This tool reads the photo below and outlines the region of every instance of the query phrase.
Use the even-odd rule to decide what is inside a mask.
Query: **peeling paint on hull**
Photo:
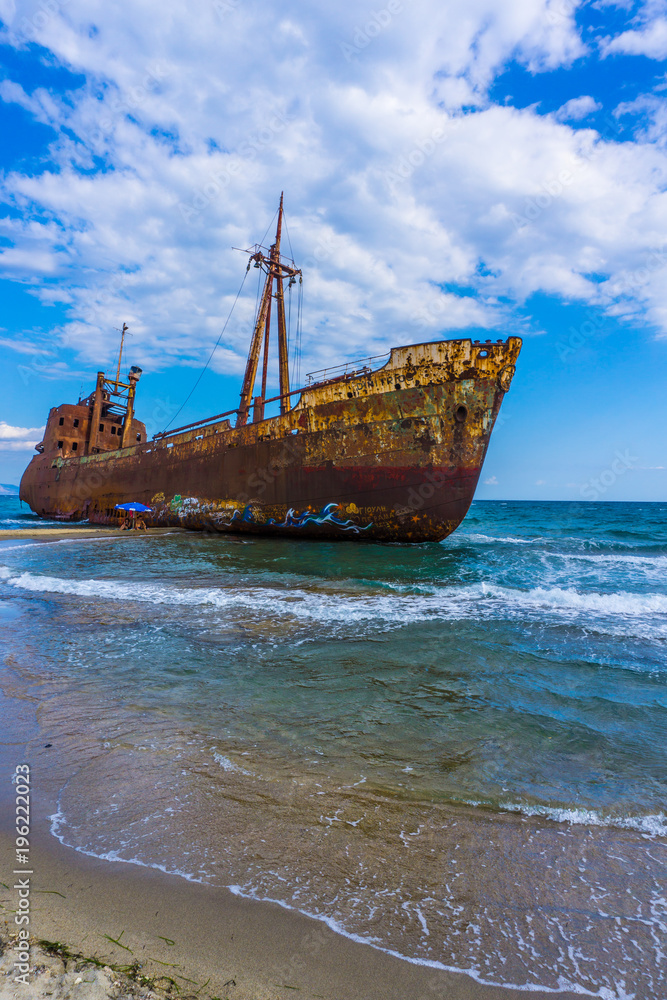
[[[438,541],[450,534],[464,518],[473,497],[496,417],[510,383],[521,344],[517,337],[502,343],[477,345],[468,340],[440,342],[394,349],[385,367],[356,378],[329,382],[303,391],[295,408],[283,415],[233,428],[221,421],[131,447],[97,454],[59,458],[47,454],[34,456],[22,479],[20,496],[41,516],[115,524],[114,504],[137,500],[153,508],[148,524],[210,531],[320,538],[405,542]]]

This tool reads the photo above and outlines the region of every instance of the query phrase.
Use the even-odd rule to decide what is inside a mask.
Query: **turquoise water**
[[[58,753],[64,778],[53,833],[78,850],[150,864],[299,908],[373,944],[415,960],[466,970],[483,981],[584,992],[606,998],[667,996],[661,941],[667,926],[664,886],[667,717],[667,504],[475,503],[462,527],[442,544],[380,546],[190,535],[108,539],[42,543],[5,542],[0,553],[0,599],[22,612],[29,655],[25,668],[46,699],[42,723]],[[0,498],[0,528],[19,519],[16,502]]]

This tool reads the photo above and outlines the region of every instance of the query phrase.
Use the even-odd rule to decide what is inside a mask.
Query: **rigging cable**
[[[271,221],[268,226],[263,237],[261,242],[257,245],[263,248],[264,242],[269,231],[272,228],[273,222],[276,218],[278,214],[278,210],[276,210]]]
[[[290,339],[292,342],[292,360],[293,384],[300,385],[301,363],[301,314],[303,287],[303,276],[300,274],[297,310],[297,321],[295,334],[292,340],[291,319],[292,289],[292,281],[288,287],[289,292],[288,321],[288,355],[289,353]],[[296,266],[285,212],[283,211],[283,220],[288,243],[290,250],[290,258],[293,266]]]
[[[241,294],[248,274],[249,268],[246,271],[229,314],[216,343],[211,351],[206,363],[202,369],[190,392],[178,410],[171,419],[162,433],[165,433],[186,405],[196,389],[204,374],[208,368],[216,349],[217,349],[228,325],[235,307]]]
[[[301,376],[301,344],[302,322],[303,279],[300,279],[299,284],[297,307],[297,316],[295,337],[293,342],[292,365],[294,376],[295,384],[300,386]]]
[[[255,329],[259,317],[260,301],[260,297],[262,277],[262,270],[258,268],[257,282],[256,301],[254,317],[253,324],[253,330]]]
[[[288,242],[290,249],[290,258],[293,265],[295,264],[293,250],[291,243],[291,240],[289,234],[289,230],[287,224],[286,215],[283,209],[283,220],[287,237]]]

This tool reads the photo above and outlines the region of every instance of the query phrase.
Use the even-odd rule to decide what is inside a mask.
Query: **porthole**
[[[63,447],[63,441],[61,440],[57,442],[57,445],[58,449],[62,449]]]
[[[467,417],[468,411],[466,406],[462,404],[456,410],[454,415],[456,421],[461,423],[465,421]]]
[[[485,358],[489,356],[489,354],[488,350],[480,350],[478,353],[478,357],[481,358]]]
[[[76,441],[72,443],[71,447],[73,451],[79,450],[78,449],[78,444]]]

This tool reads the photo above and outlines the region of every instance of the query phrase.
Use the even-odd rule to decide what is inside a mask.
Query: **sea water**
[[[68,846],[97,856],[148,865],[298,909],[349,935],[412,961],[465,971],[480,981],[623,1000],[667,997],[665,861],[667,857],[667,504],[476,502],[462,526],[442,544],[383,545],[178,534],[95,539],[69,537],[47,544],[14,538],[0,547],[0,606],[13,609],[11,641],[5,641],[5,688],[26,682],[39,700],[43,747],[38,765],[60,776],[51,832]],[[1,499],[0,521],[22,521],[16,500]]]

